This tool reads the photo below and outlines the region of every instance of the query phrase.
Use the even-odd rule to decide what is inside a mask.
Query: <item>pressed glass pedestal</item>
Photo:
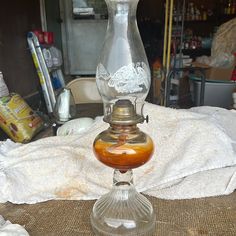
[[[104,235],[114,236],[118,235],[137,236],[148,236],[153,234],[155,227],[155,215],[151,204],[146,197],[141,194],[137,192],[133,184],[132,170],[122,173],[118,170],[114,170],[113,185],[112,190],[107,194],[101,197],[95,204],[93,208],[93,212],[91,215],[91,223],[94,231],[96,235]]]

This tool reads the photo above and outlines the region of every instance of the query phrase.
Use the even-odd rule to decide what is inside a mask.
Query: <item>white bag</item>
[[[0,70],[0,97],[7,96],[9,95],[9,91],[7,85],[5,83],[5,81],[4,81],[2,72]]]
[[[71,120],[62,125],[62,126],[58,128],[57,132],[57,136],[75,135],[78,135],[83,133],[89,129],[93,124],[94,123],[94,119],[87,117],[82,117],[80,118],[76,118],[78,119]]]

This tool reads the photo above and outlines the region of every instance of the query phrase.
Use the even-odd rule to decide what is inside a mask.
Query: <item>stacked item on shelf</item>
[[[204,6],[206,5],[201,4],[200,6],[196,5],[196,3],[190,2],[187,6],[185,17],[185,20],[188,21],[206,21],[208,18],[209,17],[213,15],[213,11],[210,9],[208,9]]]
[[[221,10],[225,11],[223,13],[226,15],[232,15],[236,14],[236,0],[227,0],[229,1],[225,2],[224,8]]]
[[[204,37],[195,35],[193,31],[189,28],[187,28],[184,33],[184,39],[182,47],[182,49],[190,49],[192,50],[204,48],[205,49],[210,49],[211,47],[212,41],[212,37]]]

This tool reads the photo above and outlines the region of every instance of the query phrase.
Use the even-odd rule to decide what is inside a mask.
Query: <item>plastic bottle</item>
[[[153,101],[158,104],[160,102],[161,94],[161,90],[162,72],[162,64],[160,58],[156,58],[153,63],[152,66],[152,73],[153,93]]]
[[[236,0],[234,0],[232,5],[232,9],[231,14],[235,14],[236,12]]]
[[[230,15],[231,14],[232,6],[231,0],[229,0],[228,3],[227,11],[227,15]]]

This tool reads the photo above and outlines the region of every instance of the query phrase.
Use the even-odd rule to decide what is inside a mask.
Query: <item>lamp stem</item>
[[[113,184],[114,188],[115,186],[126,185],[133,185],[133,171],[131,170],[123,171],[115,169],[114,171],[113,178]]]

